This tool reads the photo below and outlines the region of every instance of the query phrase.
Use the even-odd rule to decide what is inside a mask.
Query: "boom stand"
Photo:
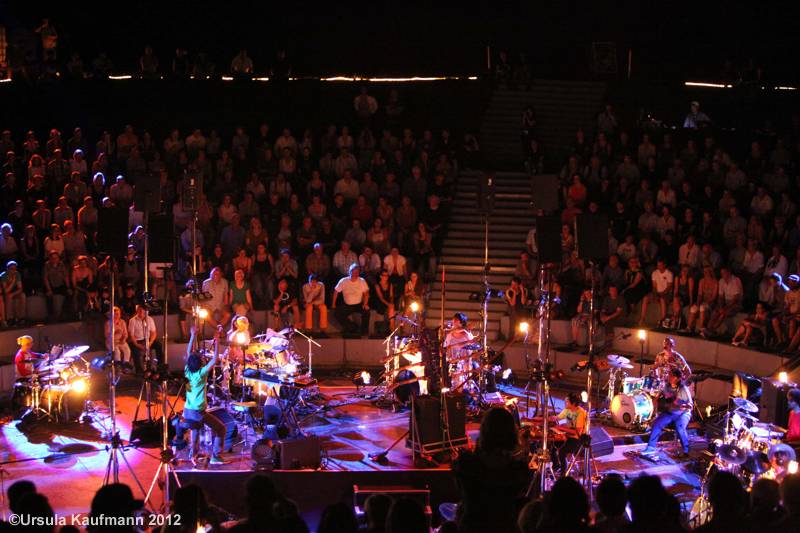
[[[310,336],[305,334],[301,331],[297,329],[293,329],[293,332],[299,335],[307,340],[308,344],[308,368],[307,375],[312,377],[313,353],[313,345],[321,349],[321,345],[317,342]]]
[[[113,483],[119,483],[119,458],[121,457],[131,476],[140,490],[144,494],[144,489],[124,454],[124,446],[120,437],[116,422],[116,385],[117,381],[116,368],[116,361],[114,361],[114,349],[113,345],[115,332],[114,323],[115,290],[116,278],[112,259],[110,291],[110,313],[109,321],[110,325],[109,336],[111,340],[111,349],[109,355],[110,364],[109,383],[111,424],[109,443],[105,449],[110,453],[104,476],[103,486]]]

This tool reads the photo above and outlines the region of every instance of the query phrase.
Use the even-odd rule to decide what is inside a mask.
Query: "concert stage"
[[[396,413],[354,396],[355,387],[342,378],[322,378],[320,390],[325,408],[302,422],[303,432],[320,438],[322,452],[322,467],[318,470],[275,470],[266,472],[287,496],[296,502],[311,527],[315,526],[322,508],[334,501],[353,502],[353,486],[430,488],[433,511],[439,503],[458,500],[458,491],[448,465],[420,468],[414,465],[404,439],[388,453],[385,462],[371,461],[369,454],[386,449],[408,429],[408,411]],[[101,386],[94,388],[93,397],[99,412],[93,423],[41,424],[21,432],[16,421],[6,420],[0,429],[0,448],[3,452],[6,486],[17,479],[31,479],[47,496],[58,513],[84,512],[88,510],[93,493],[101,484],[108,458],[102,433],[109,423],[104,390]],[[597,474],[616,472],[630,479],[644,472],[657,474],[688,508],[698,495],[699,478],[692,469],[692,460],[675,461],[665,452],[661,461],[653,462],[630,456],[630,451],[642,449],[647,436],[618,428],[606,427],[614,443],[613,453],[596,457]],[[250,452],[237,445],[232,453],[226,454],[227,465],[194,468],[189,462],[177,462],[176,473],[182,483],[192,482],[201,485],[216,504],[236,516],[244,512],[244,481],[254,472]],[[158,448],[154,442],[150,447],[128,448],[125,454],[145,492],[158,468]],[[128,439],[139,390],[138,382],[126,376],[118,390],[118,422],[122,439]],[[525,415],[525,395],[519,387],[502,388],[505,399],[517,398],[521,415]],[[121,464],[120,479],[133,487],[136,497],[144,498],[127,468]],[[470,420],[465,428],[472,444],[477,436],[478,423]],[[706,446],[705,440],[694,437],[692,457],[696,458]],[[555,390],[553,405],[556,411],[562,409],[565,390]],[[161,501],[161,492],[156,484],[152,505],[157,508]],[[250,445],[259,436],[248,433]],[[176,410],[182,409],[182,400],[178,400]]]

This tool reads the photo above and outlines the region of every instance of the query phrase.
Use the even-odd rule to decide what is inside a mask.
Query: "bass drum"
[[[419,380],[415,374],[409,370],[402,370],[396,375],[393,386],[395,396],[398,402],[405,404],[409,403],[412,396],[420,396],[420,385]]]
[[[616,425],[626,428],[631,428],[636,425],[641,424],[650,420],[654,413],[654,407],[652,399],[648,394],[641,392],[636,392],[632,394],[619,394],[614,397],[611,403],[611,414],[612,420]]]

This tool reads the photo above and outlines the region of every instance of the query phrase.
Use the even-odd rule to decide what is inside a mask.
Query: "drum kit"
[[[425,367],[417,338],[393,336],[386,340],[389,344],[388,354],[382,361],[384,366],[383,387],[381,398],[391,403],[395,400],[402,405],[407,405],[412,396],[417,396],[428,393],[428,381],[425,375]]]
[[[18,379],[14,386],[12,404],[19,419],[55,422],[73,422],[79,419],[89,395],[90,375],[90,365],[81,355],[90,349],[88,345],[73,346],[68,348],[57,344],[42,358],[34,358],[23,362],[32,364],[33,370],[30,376]]]
[[[754,415],[759,412],[758,406],[745,398],[732,398],[723,418],[723,432],[721,438],[714,441],[713,458],[709,463],[701,482],[701,494],[694,503],[690,515],[690,523],[697,527],[707,522],[711,517],[707,493],[708,483],[713,474],[718,471],[727,471],[738,477],[749,491],[755,482],[762,477],[776,479],[780,474],[776,469],[786,468],[789,462],[797,459],[794,449],[780,441],[787,430],[773,424],[760,422]]]
[[[219,357],[217,364],[208,375],[210,400],[212,405],[230,402],[234,398],[249,398],[254,394],[252,385],[247,382],[249,377],[264,375],[280,376],[284,379],[291,379],[302,374],[302,364],[300,356],[295,352],[293,338],[295,331],[292,326],[278,331],[268,328],[266,332],[252,337],[252,341],[246,346],[242,348],[231,347]],[[207,340],[203,350],[205,361],[212,359],[213,347]]]
[[[630,377],[626,371],[634,368],[629,358],[620,355],[608,354],[605,360],[601,359],[597,367],[602,371],[604,366],[609,370],[608,385],[608,396],[609,412],[612,422],[618,426],[631,430],[644,428],[654,417],[656,400],[664,383],[659,374],[654,371],[643,377]]]

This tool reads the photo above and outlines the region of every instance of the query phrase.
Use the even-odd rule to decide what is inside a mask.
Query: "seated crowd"
[[[573,336],[588,323],[591,280],[595,278],[595,311],[601,325],[656,326],[728,341],[796,354],[800,342],[800,215],[796,201],[800,180],[800,138],[796,129],[779,134],[768,131],[755,132],[747,149],[740,153],[723,145],[723,132],[715,132],[695,101],[680,133],[654,131],[644,126],[625,129],[610,104],[598,117],[594,139],[582,130],[578,131],[569,156],[559,172],[561,187],[561,263],[551,290],[559,300],[554,306],[554,317],[573,318]],[[515,277],[506,294],[509,315],[518,319],[539,299],[537,236],[533,227],[517,263]],[[574,218],[581,213],[607,215],[609,258],[592,268],[577,254]]]
[[[8,130],[0,134],[0,166],[5,179],[0,188],[0,262],[6,269],[0,276],[0,328],[26,324],[28,296],[46,296],[49,320],[108,316],[112,273],[117,281],[116,301],[124,320],[132,317],[144,290],[145,223],[160,213],[145,213],[135,201],[137,184],[160,190],[161,213],[174,222],[174,265],[165,267],[162,257],[150,258],[147,290],[158,300],[168,297],[171,309],[179,309],[185,337],[185,317],[202,305],[209,313],[209,324],[226,323],[234,313],[251,317],[265,312],[267,325],[278,329],[290,325],[325,331],[329,306],[347,332],[366,334],[368,315],[357,325],[349,315],[374,310],[386,328],[395,313],[415,300],[423,300],[434,275],[462,150],[447,130],[414,132],[409,127],[396,132],[388,126],[375,136],[373,117],[358,115],[361,93],[353,102],[360,125],[355,138],[348,126],[329,125],[320,137],[310,127],[297,139],[288,127],[275,134],[267,122],[251,132],[240,126],[224,141],[217,130],[196,129],[185,137],[175,128],[160,142],[149,132],[126,126],[117,137],[107,130],[91,142],[78,127],[66,139],[54,128],[43,143],[32,130],[19,140]],[[99,208],[112,207],[129,210],[127,255],[110,260],[98,244]],[[205,296],[199,303],[189,296],[195,285]],[[151,239],[160,237],[163,226],[150,228]],[[359,287],[343,282],[353,273]],[[314,310],[319,312],[318,326],[314,324]]]

